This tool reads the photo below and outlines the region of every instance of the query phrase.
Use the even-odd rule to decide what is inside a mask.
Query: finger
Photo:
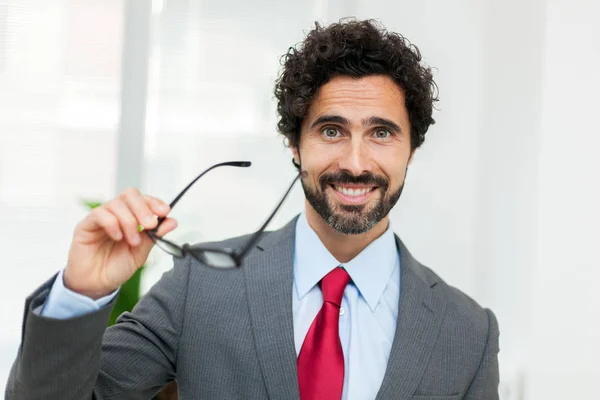
[[[141,243],[141,238],[138,232],[138,222],[132,211],[129,208],[123,200],[119,199],[115,199],[103,206],[116,217],[123,232],[130,246],[135,247]]]
[[[178,225],[176,220],[172,218],[167,218],[162,223],[157,231],[157,236],[162,237],[174,230],[177,226]]]
[[[146,229],[153,229],[157,224],[157,219],[144,198],[138,190],[134,188],[128,188],[119,196],[123,200],[135,217],[139,225],[142,225]]]
[[[172,218],[166,218],[155,233],[154,231],[153,234],[160,238],[164,237],[166,235],[172,231],[176,228],[178,224],[176,220]],[[145,237],[149,239],[153,242],[153,241],[150,236],[151,235],[142,235]],[[143,241],[145,242],[145,238]]]
[[[148,195],[143,195],[144,198],[151,209],[156,216],[162,217],[166,216],[170,211],[169,205],[165,202],[155,197]]]
[[[166,218],[160,226],[155,234],[159,237],[163,237],[177,227],[177,221],[172,218]],[[148,251],[148,253],[154,244],[155,244],[153,239],[147,234],[145,234],[140,247],[143,251]]]
[[[96,207],[91,213],[91,217],[93,221],[98,227],[102,228],[109,237],[115,241],[119,241],[122,240],[123,236],[119,222],[115,216],[104,208],[102,207]]]

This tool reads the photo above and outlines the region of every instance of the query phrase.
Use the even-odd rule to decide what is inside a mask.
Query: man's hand
[[[64,275],[64,284],[69,289],[93,299],[97,299],[109,294],[118,288],[132,276],[138,268],[144,264],[154,243],[151,238],[137,230],[140,225],[148,231],[157,227],[157,217],[165,217],[170,210],[168,205],[159,199],[141,194],[137,189],[129,188],[114,199],[94,209],[76,226]],[[175,219],[167,218],[161,225],[157,233],[162,236],[175,229],[177,225]]]

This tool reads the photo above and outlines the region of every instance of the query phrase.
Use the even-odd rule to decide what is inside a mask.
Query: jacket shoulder
[[[483,334],[487,335],[491,323],[490,319],[496,319],[492,311],[482,306],[471,297],[459,289],[449,284],[431,269],[424,265],[418,264],[418,266],[431,282],[436,282],[433,286],[433,290],[435,290],[436,294],[446,300],[447,306],[447,318],[460,324],[466,324],[472,329]]]

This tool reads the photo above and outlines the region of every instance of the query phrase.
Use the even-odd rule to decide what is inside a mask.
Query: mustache
[[[388,180],[382,176],[376,175],[370,172],[365,172],[357,176],[353,175],[347,171],[342,171],[344,170],[330,173],[326,173],[320,176],[319,181],[322,190],[325,190],[327,185],[334,184],[352,184],[374,186],[382,187],[385,191],[388,188],[389,184]]]

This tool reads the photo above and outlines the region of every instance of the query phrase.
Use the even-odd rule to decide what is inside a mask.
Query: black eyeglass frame
[[[208,266],[219,269],[235,268],[240,267],[245,256],[253,247],[258,241],[266,228],[280,208],[291,191],[294,185],[301,175],[300,172],[294,179],[273,211],[263,224],[248,240],[241,250],[199,245],[192,246],[187,243],[180,246],[172,242],[157,235],[157,230],[167,217],[159,218],[157,226],[151,230],[145,231],[149,236],[157,245],[161,242],[177,250],[180,254],[168,251],[159,245],[162,250],[178,258],[183,258],[188,254],[198,261]],[[183,196],[200,178],[213,169],[224,166],[245,167],[251,167],[251,161],[230,161],[216,164],[205,170],[200,174],[181,191],[170,204],[171,211]],[[210,263],[205,255],[207,252],[214,253],[218,253],[229,257],[233,262],[231,266],[218,266]]]

